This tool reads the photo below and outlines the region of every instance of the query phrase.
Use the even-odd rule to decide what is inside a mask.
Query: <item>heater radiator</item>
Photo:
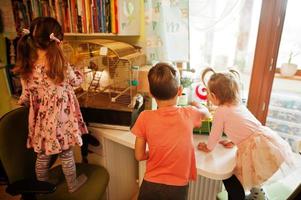
[[[210,179],[202,176],[197,176],[197,180],[192,182],[190,182],[189,187],[188,196],[188,200],[216,200],[216,196],[222,189],[222,182],[223,181]]]

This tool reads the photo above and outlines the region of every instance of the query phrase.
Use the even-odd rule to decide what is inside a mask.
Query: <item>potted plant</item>
[[[188,77],[181,77],[180,81],[183,88],[183,90],[182,94],[179,98],[179,100],[178,104],[183,106],[188,104],[191,99],[191,93],[190,95],[191,87],[190,89],[192,82],[193,84],[193,82],[192,78]]]
[[[282,63],[280,70],[280,74],[285,77],[289,77],[294,76],[297,71],[297,66],[298,68],[297,64],[293,63],[292,62],[292,58],[300,54],[301,53],[294,53],[291,51],[289,55],[289,58],[287,63]]]

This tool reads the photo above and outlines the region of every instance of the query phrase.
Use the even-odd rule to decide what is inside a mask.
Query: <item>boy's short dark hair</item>
[[[180,78],[178,70],[171,65],[172,64],[164,63],[157,63],[156,65],[151,68],[148,74],[148,77],[150,92],[153,96],[155,98],[159,100],[168,100],[173,98],[177,95],[179,86],[180,86]]]

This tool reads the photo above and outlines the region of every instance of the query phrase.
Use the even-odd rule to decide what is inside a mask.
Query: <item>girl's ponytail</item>
[[[48,48],[46,56],[47,56],[49,67],[47,72],[47,76],[53,80],[54,82],[58,84],[64,81],[66,73],[65,75],[65,73],[67,69],[67,65],[66,64],[64,55],[61,49],[56,41],[51,41],[51,43]]]
[[[240,81],[241,77],[240,78],[240,73],[238,71],[234,69],[229,69],[229,72],[233,75]]]
[[[207,87],[207,83],[205,81],[205,77],[208,73],[209,72],[214,73],[212,74],[216,74],[216,72],[212,69],[214,68],[207,67],[209,68],[205,68],[203,72],[202,71],[201,79],[205,87]]]
[[[18,42],[17,47],[17,58],[16,65],[12,71],[15,73],[20,75],[21,77],[26,79],[31,74],[32,70],[31,66],[33,57],[35,55],[32,55],[32,47],[33,49],[31,34],[26,34],[22,35]]]

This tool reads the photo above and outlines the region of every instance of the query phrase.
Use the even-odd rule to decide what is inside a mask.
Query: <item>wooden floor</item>
[[[5,192],[5,190],[6,186],[2,185],[0,185],[0,200],[19,200],[20,198],[20,196],[11,196]]]
[[[0,200],[20,200],[20,196],[14,196],[14,197],[7,194],[5,191],[6,186],[0,185]],[[131,200],[137,200],[138,194],[139,193],[135,194]]]

